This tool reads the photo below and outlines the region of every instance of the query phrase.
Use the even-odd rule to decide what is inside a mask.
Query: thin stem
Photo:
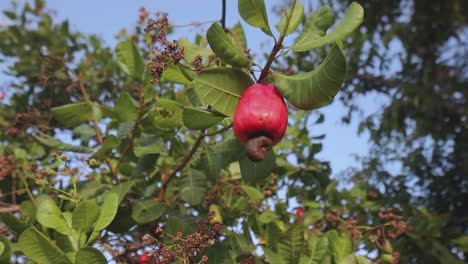
[[[221,24],[224,30],[226,28],[226,24],[225,26],[226,20],[226,0],[222,0],[222,13]]]
[[[179,172],[187,165],[197,150],[205,136],[205,134],[204,133],[200,133],[195,143],[190,151],[179,164],[174,170],[171,174],[167,175],[167,177],[163,177],[162,181],[162,185],[160,190],[159,195],[157,200],[160,202],[164,201],[164,198],[165,192],[169,183],[176,175]]]
[[[125,157],[128,153],[132,146],[133,146],[136,134],[138,130],[138,128],[141,122],[144,110],[144,95],[142,91],[140,91],[139,96],[139,103],[138,110],[137,119],[134,124],[132,130],[130,134],[129,142],[124,150],[121,155],[117,164],[115,168],[118,171]]]
[[[62,63],[62,64],[68,72],[72,74],[73,77],[78,84],[81,93],[86,102],[87,102],[91,107],[93,103],[90,98],[84,85],[81,80],[80,76],[73,70],[67,65],[63,58],[57,56],[40,54],[41,56],[52,59],[57,60]],[[93,115],[91,118],[94,130],[96,134],[96,139],[99,144],[103,144],[103,138],[99,127],[97,121]],[[110,171],[112,177],[116,184],[120,184],[120,180],[115,169],[112,165],[110,159],[107,158],[104,160]]]
[[[268,76],[270,72],[270,68],[272,64],[275,59],[276,55],[283,47],[282,43],[284,39],[285,35],[281,35],[275,44],[264,67],[263,67],[262,71],[258,80],[258,83],[260,83],[264,81]]]

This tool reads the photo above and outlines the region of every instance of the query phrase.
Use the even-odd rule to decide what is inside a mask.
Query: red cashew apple
[[[235,135],[239,141],[245,144],[246,154],[250,160],[257,162],[265,159],[266,151],[271,150],[273,146],[280,142],[284,135],[288,124],[288,113],[286,105],[283,98],[276,88],[276,87],[270,84],[255,84],[248,87],[243,93],[239,103],[236,108],[234,115],[233,129]]]
[[[151,260],[149,256],[145,255],[140,255],[139,258],[138,262],[140,263],[138,264],[147,264],[151,262]]]

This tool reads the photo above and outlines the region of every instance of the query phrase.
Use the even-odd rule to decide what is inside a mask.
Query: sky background
[[[150,12],[162,11],[168,13],[169,22],[174,25],[183,25],[192,23],[219,20],[221,16],[221,0],[91,0],[46,0],[46,7],[55,13],[55,21],[69,20],[72,30],[80,31],[89,34],[95,34],[101,37],[106,45],[114,48],[117,43],[115,36],[122,28],[127,28],[130,33],[134,30],[138,16],[138,10],[142,5]],[[349,167],[359,167],[359,163],[355,160],[354,155],[365,155],[369,147],[367,134],[357,135],[357,124],[356,119],[349,125],[341,124],[341,118],[349,111],[336,99],[333,103],[319,110],[326,115],[325,122],[310,129],[312,135],[327,134],[323,142],[323,150],[316,157],[320,159],[330,161],[334,176]],[[252,27],[242,21],[246,34],[248,46],[254,53],[269,52],[274,42],[260,30]],[[177,28],[172,38],[186,37],[193,40],[196,33],[205,32],[210,23],[200,27],[185,27]],[[231,27],[240,20],[237,9],[237,0],[227,0],[226,25]],[[382,107],[385,102],[377,96],[368,96],[360,100],[366,114]],[[271,11],[271,7],[283,4],[283,0],[266,0],[267,10],[272,31],[279,18]],[[10,0],[0,0],[0,10],[4,10],[10,7]],[[0,74],[0,87],[4,87],[7,82],[5,77]],[[1,13],[0,18],[0,24],[7,20]],[[16,0],[21,6],[26,0]],[[294,37],[289,37],[289,43],[294,40]],[[302,1],[308,9],[307,1]],[[6,66],[0,64],[0,70]],[[318,1],[312,1],[313,6]]]

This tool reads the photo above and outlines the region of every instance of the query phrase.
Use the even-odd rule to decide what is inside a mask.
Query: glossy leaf
[[[92,120],[93,118],[98,121],[102,116],[100,108],[97,104],[90,104],[86,102],[81,102],[77,103],[73,103],[53,108],[51,110],[53,117],[62,125],[66,127],[74,127],[82,123]]]
[[[72,227],[77,230],[82,230],[86,231],[92,228],[99,216],[100,212],[99,208],[95,202],[91,201],[81,201],[76,207],[73,212],[72,219]]]
[[[8,213],[2,213],[0,216],[1,216],[0,221],[1,219],[2,223],[6,225],[9,229],[10,230],[18,234],[20,234],[30,226],[28,225],[11,213],[7,212]]]
[[[207,176],[210,180],[216,180],[219,175],[223,165],[223,161],[221,157],[215,153],[215,151],[210,147],[206,145],[203,146],[203,151],[200,162],[203,170]]]
[[[351,254],[352,254],[353,250],[352,246],[352,242],[350,238],[347,234],[343,232],[339,232],[335,230],[331,230],[326,233],[326,234],[328,238],[331,251],[333,259],[335,263],[341,263],[345,257]]]
[[[349,7],[344,18],[332,31],[325,35],[317,38],[318,34],[317,33],[317,28],[323,31],[324,27],[317,26],[317,21],[308,23],[304,29],[304,30],[299,36],[294,45],[290,47],[293,51],[305,51],[309,50],[329,44],[341,40],[345,38],[350,34],[362,23],[364,15],[364,11],[361,5],[355,2],[353,2]],[[322,24],[326,26],[326,23]],[[312,19],[308,21],[312,21],[313,17]]]
[[[268,151],[264,160],[260,162],[254,162],[249,159],[244,155],[239,161],[241,172],[242,177],[244,181],[251,184],[256,183],[261,180],[269,176],[274,167],[275,163],[275,153],[272,151]]]
[[[293,47],[296,45],[301,45],[310,41],[315,40],[322,37],[326,35],[327,29],[334,23],[334,19],[333,15],[329,6],[323,6],[311,14],[304,27],[302,31],[298,36]]]
[[[160,153],[163,149],[163,143],[160,137],[143,133],[142,133],[136,142],[134,148],[134,152],[137,157],[141,157],[145,155],[152,154],[156,154]]]
[[[344,258],[340,264],[371,264],[371,263],[366,257],[362,256],[348,255],[348,256]]]
[[[278,244],[278,254],[280,258],[282,258],[285,263],[298,263],[303,246],[304,240],[302,226],[298,225],[292,225],[286,233],[282,240]]]
[[[239,70],[228,68],[213,68],[204,71],[191,83],[198,97],[205,103],[210,105],[219,112],[227,116],[233,116],[236,107],[244,90],[253,83],[252,79],[245,73]]]
[[[12,248],[11,244],[9,240],[6,236],[0,234],[0,263],[11,263],[10,260],[12,253]]]
[[[93,231],[88,240],[88,242],[92,241],[99,235],[100,231],[107,227],[114,219],[117,213],[119,204],[119,196],[115,191],[109,192],[109,191],[103,194],[103,203],[99,206],[100,210],[100,213],[95,223]],[[122,186],[129,182],[126,182],[114,188]]]
[[[187,77],[179,66],[175,65],[171,62],[166,69],[164,71],[161,77],[161,82],[168,82],[181,84],[186,85],[190,82],[190,79],[188,78]]]
[[[192,205],[198,205],[202,203],[205,197],[205,194],[207,190],[207,183],[206,176],[201,171],[191,168],[187,168],[189,169],[184,170],[182,176],[180,180],[180,195],[181,199],[187,202]]]
[[[320,108],[330,103],[339,91],[344,80],[346,69],[346,61],[343,53],[336,43],[330,50],[327,56],[320,66],[311,72],[288,76],[276,73],[274,75],[274,81],[276,86],[289,103],[299,109],[306,110],[311,110]]]
[[[263,194],[256,188],[246,185],[241,185],[242,190],[244,191],[251,200],[255,202],[259,201],[264,198]]]
[[[244,30],[241,23],[236,23],[235,26],[228,31],[229,35],[229,36],[234,43],[242,50],[243,50],[247,49],[247,42]]]
[[[132,212],[131,216],[136,223],[141,224],[145,224],[153,221],[157,219],[163,214],[164,210],[164,209],[163,205],[159,203],[152,200],[136,200],[132,202]]]
[[[127,40],[118,43],[115,49],[115,53],[117,57],[118,64],[122,71],[126,73],[126,74],[139,80],[142,80],[143,76],[144,68],[144,64],[142,56],[139,54],[139,50],[136,44],[131,40]]]
[[[268,35],[273,36],[273,35],[269,26],[268,18],[265,4],[264,0],[238,0],[238,10],[240,15],[244,20],[244,21],[253,26],[259,28]]]
[[[261,248],[263,249],[266,259],[267,260],[269,264],[289,264],[285,262],[277,255],[277,254],[270,249],[266,247]]]
[[[71,263],[65,255],[63,251],[50,241],[51,240],[33,227],[31,227],[25,231],[19,236],[18,245],[19,249],[27,256],[33,260],[38,263],[45,264],[69,264]]]
[[[301,257],[300,264],[320,264],[331,263],[326,261],[328,255],[329,256],[330,255],[328,238],[325,236],[323,237],[313,236],[308,239],[307,243],[308,255],[307,257],[303,256]]]
[[[198,55],[202,57],[203,58],[208,57],[214,55],[214,53],[209,49],[192,43],[187,39],[182,37],[179,41],[179,47],[184,48],[184,60],[189,63],[191,63]]]
[[[133,121],[137,119],[138,115],[137,111],[138,105],[138,104],[129,93],[125,92],[122,92],[116,102],[114,109],[115,112],[119,121],[122,122]]]
[[[148,116],[152,121],[155,126],[161,129],[172,129],[180,127],[182,124],[182,113],[183,109],[181,105],[173,100],[165,99],[159,99],[156,103],[153,108],[148,111]]]
[[[232,41],[218,22],[214,22],[207,32],[207,39],[210,46],[217,56],[226,63],[238,67],[249,67],[252,63],[245,55],[241,49]]]
[[[38,200],[37,209],[37,213],[36,218],[39,223],[46,227],[55,229],[58,232],[62,234],[71,234],[72,230],[63,216],[61,211],[57,205],[56,205],[55,201],[48,197],[45,197]]]
[[[206,129],[215,125],[225,118],[225,116],[215,111],[210,110],[206,109],[202,109],[193,107],[184,107],[183,114],[183,122],[186,127],[191,129],[198,130]]]
[[[288,35],[294,32],[302,21],[304,14],[304,6],[298,1],[294,0],[292,4],[291,9],[286,11],[286,14],[283,12],[281,19],[275,26],[282,36],[283,35]]]
[[[89,263],[98,264],[104,264],[108,263],[106,259],[102,253],[97,249],[92,247],[83,247],[77,252],[75,260],[75,264],[91,264]]]
[[[57,139],[46,134],[42,133],[38,131],[39,136],[34,136],[34,139],[41,144],[52,149],[59,151],[70,151],[82,153],[89,153],[93,151],[93,149],[88,147],[78,146],[73,145],[64,143],[61,141]]]

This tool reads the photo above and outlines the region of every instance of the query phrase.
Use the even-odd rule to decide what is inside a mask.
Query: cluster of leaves
[[[67,21],[56,25],[44,8],[44,1],[36,0],[34,8],[27,4],[20,10],[4,11],[13,23],[0,32],[0,54],[11,61],[7,74],[15,77],[0,116],[1,129],[15,128],[14,133],[0,135],[2,155],[14,157],[14,165],[0,181],[1,209],[0,262],[29,260],[38,263],[107,263],[107,259],[131,264],[142,252],[157,252],[155,261],[170,256],[179,258],[179,263],[202,261],[210,263],[369,263],[368,257],[354,255],[358,248],[383,251],[382,244],[388,234],[356,236],[356,220],[370,230],[376,230],[389,223],[374,219],[382,209],[378,199],[367,195],[372,189],[367,184],[357,185],[352,190],[338,190],[337,183],[329,178],[330,170],[328,163],[315,159],[322,146],[319,141],[323,136],[311,136],[308,121],[323,122],[323,117],[311,112],[292,110],[286,138],[259,164],[245,158],[243,146],[233,137],[230,127],[234,110],[244,89],[254,82],[273,82],[292,105],[300,109],[316,109],[328,104],[337,93],[344,79],[346,64],[341,41],[361,23],[363,11],[359,4],[351,4],[343,20],[327,33],[334,21],[330,8],[321,8],[305,19],[303,4],[293,0],[276,27],[280,35],[276,38],[270,28],[264,0],[239,1],[239,12],[244,21],[274,38],[275,44],[264,67],[257,65],[247,48],[243,27],[240,23],[229,29],[214,22],[205,35],[197,35],[193,43],[186,38],[169,41],[171,27],[164,15],[159,14],[155,20],[147,10],[140,11],[140,23],[133,36],[123,36],[114,51],[102,46],[98,37],[69,32]],[[289,51],[301,51],[329,45],[323,62],[312,71],[293,75],[270,71],[278,56]],[[207,233],[196,230],[199,219],[209,219],[219,226]],[[303,20],[307,21],[291,47],[283,47],[283,39],[297,30]],[[352,225],[335,225],[326,217],[330,212]],[[294,200],[303,209],[301,217],[290,213]],[[192,250],[194,238],[200,239],[198,251]],[[165,239],[155,231],[163,226]],[[72,142],[63,139],[69,135],[76,140]]]

